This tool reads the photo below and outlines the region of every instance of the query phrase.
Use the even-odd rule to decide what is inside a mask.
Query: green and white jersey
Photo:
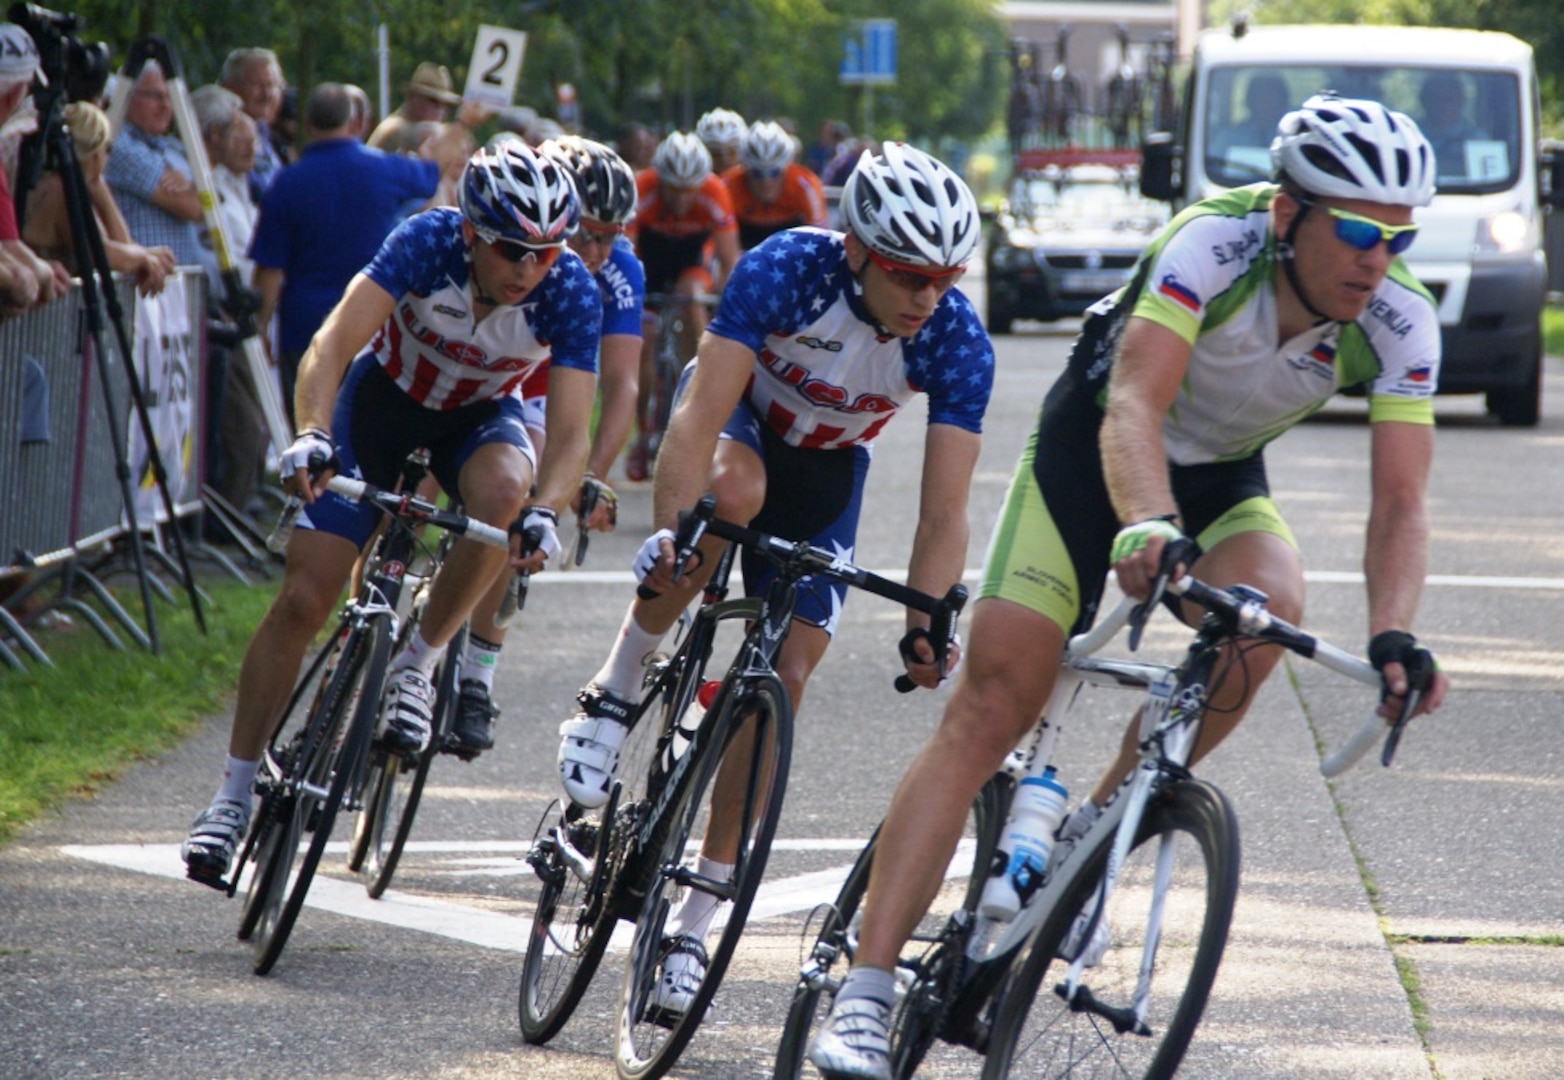
[[[1368,392],[1371,419],[1431,424],[1440,360],[1440,333],[1434,300],[1398,258],[1358,319],[1351,323],[1326,322],[1277,345],[1276,244],[1268,214],[1277,185],[1256,183],[1186,207],[1145,251],[1129,284],[1093,308],[1081,343],[1071,363],[1101,406],[1124,319],[1133,314],[1170,329],[1192,345],[1187,374],[1163,425],[1167,459],[1182,466],[1247,457],[1325,404],[1339,389],[1362,385]]]

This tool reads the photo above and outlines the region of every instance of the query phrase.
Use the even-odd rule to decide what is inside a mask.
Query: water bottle
[[[1053,835],[1064,815],[1067,793],[1056,777],[1054,768],[1049,765],[1041,776],[1028,776],[1019,783],[1012,804],[1012,812],[1000,839],[993,863],[998,869],[986,883],[979,905],[979,914],[1002,922],[1012,919],[1040,887],[1053,841]]]

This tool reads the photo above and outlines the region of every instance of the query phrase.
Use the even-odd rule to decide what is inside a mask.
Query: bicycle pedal
[[[187,875],[188,879],[224,893],[231,896],[234,891],[232,884],[220,873],[199,872],[196,868],[187,866]]]

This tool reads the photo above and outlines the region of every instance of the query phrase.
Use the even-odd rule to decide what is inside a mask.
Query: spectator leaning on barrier
[[[60,262],[40,258],[21,238],[8,179],[0,169],[0,314],[11,315],[48,302],[64,294],[69,284],[69,274]],[[35,77],[42,81],[36,47],[28,33],[13,24],[0,23],[0,125],[16,113],[30,93]]]
[[[241,97],[244,110],[256,124],[258,134],[255,163],[249,176],[252,198],[258,202],[284,164],[284,160],[272,144],[271,127],[279,112],[286,83],[277,55],[272,50],[263,48],[242,48],[231,51],[225,61],[219,83]]]
[[[123,126],[114,139],[104,176],[122,211],[133,240],[147,246],[165,246],[172,250],[179,265],[199,266],[203,264],[198,224],[202,218],[202,209],[181,140],[172,133],[173,113],[163,68],[154,60],[148,60],[137,76],[126,102]]]
[[[220,274],[208,231],[202,231],[211,258],[206,267],[211,284],[208,312],[209,337],[207,391],[206,463],[208,483],[234,507],[244,510],[264,466],[269,439],[264,414],[252,376],[238,353],[233,298]],[[241,281],[248,284],[254,267],[247,255],[259,210],[251,199],[248,178],[254,165],[258,140],[257,124],[243,109],[240,97],[215,83],[192,93],[192,105],[211,168],[218,215],[224,226],[229,253]]]
[[[424,121],[445,122],[451,106],[461,103],[461,97],[454,92],[452,78],[447,67],[430,62],[420,63],[404,90],[403,104],[380,123],[368,140],[368,146],[393,153],[415,151],[418,144],[410,142],[410,127]]]
[[[278,314],[278,363],[290,417],[296,367],[313,335],[351,280],[371,259],[399,219],[400,210],[407,199],[431,199],[449,155],[459,156],[468,134],[461,128],[479,122],[485,113],[479,105],[465,105],[457,122],[427,145],[433,161],[385,153],[363,146],[352,133],[352,96],[342,84],[325,83],[311,91],[304,108],[307,144],[297,163],[283,171],[263,200],[250,253],[256,264],[254,285],[261,298],[260,325],[265,325],[274,311]]]
[[[101,109],[87,101],[69,103],[63,113],[72,137],[75,154],[103,243],[110,269],[130,276],[144,295],[160,293],[176,262],[172,251],[166,247],[145,247],[134,242],[104,177],[111,131],[109,120]],[[60,260],[71,274],[79,273],[62,177],[55,171],[44,171],[27,199],[22,230],[23,241],[42,258]]]

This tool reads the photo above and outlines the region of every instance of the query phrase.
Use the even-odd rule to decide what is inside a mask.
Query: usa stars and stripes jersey
[[[1095,306],[1070,364],[1101,404],[1123,319],[1133,315],[1159,323],[1192,344],[1187,373],[1162,428],[1168,459],[1182,466],[1248,457],[1326,403],[1339,389],[1360,385],[1368,391],[1371,419],[1431,424],[1441,356],[1440,332],[1434,300],[1398,257],[1359,317],[1351,323],[1325,322],[1277,345],[1276,244],[1268,216],[1277,185],[1256,184],[1226,192],[1185,209],[1146,250],[1129,285]]]
[[[428,409],[447,410],[504,396],[515,390],[530,371],[547,361],[595,373],[602,304],[597,284],[580,259],[571,251],[563,251],[542,281],[518,304],[497,309],[476,323],[468,283],[471,271],[462,234],[460,212],[453,208],[435,208],[408,219],[392,232],[364,273],[398,300],[392,315],[373,338],[368,349],[401,389]]]
[[[644,272],[629,240],[621,235],[616,241],[594,277],[602,298],[602,336],[617,335],[642,336],[641,322],[645,292]],[[521,394],[524,399],[530,400],[546,396],[548,365],[545,363],[528,374],[522,385]]]
[[[748,346],[758,357],[746,399],[765,424],[790,445],[823,450],[870,444],[889,419],[920,391],[928,396],[928,420],[979,433],[993,383],[994,351],[976,312],[965,296],[953,288],[940,299],[932,316],[911,340],[883,332],[863,305],[847,263],[842,234],[810,227],[777,233],[743,256],[728,283],[709,331]]]

